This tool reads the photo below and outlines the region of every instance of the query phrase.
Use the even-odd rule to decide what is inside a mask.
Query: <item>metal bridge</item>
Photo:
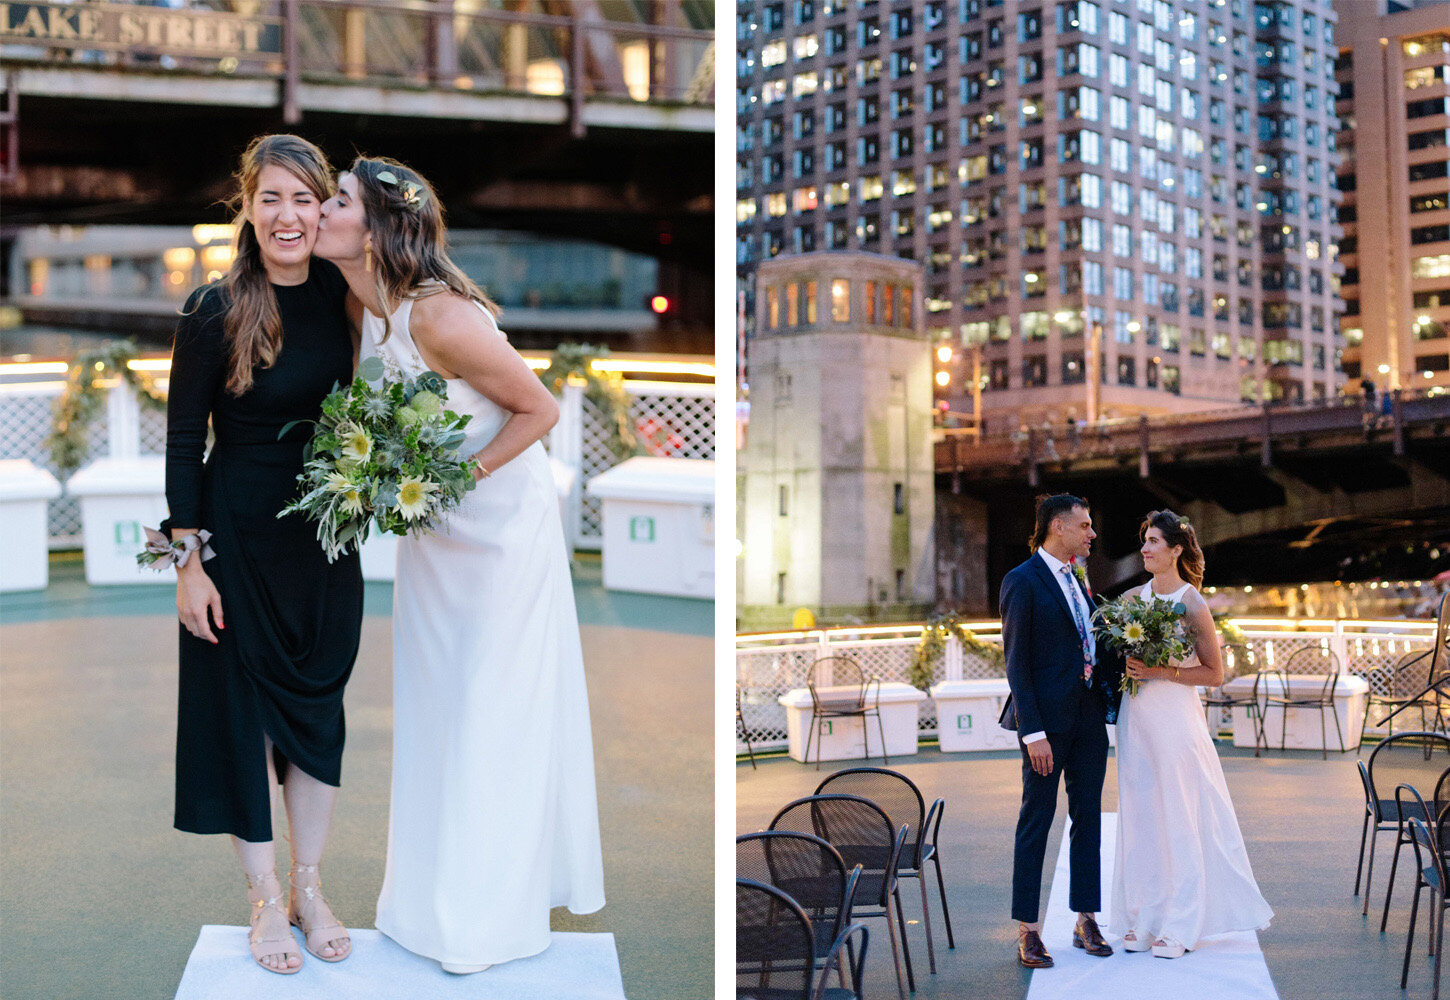
[[[0,99],[0,182],[6,225],[106,223],[186,224],[222,220],[216,202],[229,194],[237,156],[251,135],[290,130],[314,140],[341,166],[359,151],[392,155],[419,169],[436,184],[452,225],[467,228],[511,228],[589,238],[677,264],[682,311],[710,317],[714,101],[713,5],[702,0],[329,0],[171,0],[171,6],[132,2],[0,4],[0,47],[5,92]]]
[[[1426,561],[1420,551],[1450,539],[1450,394],[1395,393],[1387,413],[1367,412],[1356,398],[1299,406],[1270,405],[1161,418],[1119,420],[1086,427],[1044,427],[978,442],[968,432],[942,431],[935,445],[938,489],[946,517],[957,522],[957,551],[947,542],[944,559],[962,572],[985,547],[986,578],[975,580],[976,606],[993,606],[1001,577],[1027,554],[1024,542],[1032,530],[1033,497],[1066,491],[1089,499],[1099,537],[1090,566],[1099,587],[1118,588],[1139,575],[1137,526],[1145,512],[1166,506],[1189,517],[1206,552],[1214,581],[1247,583],[1368,578]],[[944,539],[950,526],[939,519],[938,528]]]

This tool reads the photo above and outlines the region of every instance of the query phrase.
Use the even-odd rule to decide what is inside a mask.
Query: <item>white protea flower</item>
[[[355,490],[355,486],[347,476],[338,472],[333,472],[328,474],[327,478],[324,485],[328,492],[337,493],[341,493],[350,490]]]
[[[372,438],[364,431],[357,428],[352,428],[347,431],[339,433],[339,437],[341,444],[341,454],[344,460],[361,463],[367,461],[371,454],[372,448]]]
[[[342,497],[339,507],[343,513],[349,516],[361,515],[364,511],[364,504],[362,496],[359,490],[355,485],[349,484],[347,488],[341,491]]]
[[[1127,625],[1124,630],[1124,636],[1127,641],[1134,643],[1141,641],[1144,637],[1145,633],[1143,627],[1135,621]]]
[[[440,489],[439,484],[412,476],[401,479],[398,490],[397,509],[407,520],[414,520],[426,514],[431,503],[431,495]]]

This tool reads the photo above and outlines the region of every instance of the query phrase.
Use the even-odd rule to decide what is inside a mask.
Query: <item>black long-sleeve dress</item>
[[[315,419],[334,384],[351,379],[353,349],[345,312],[346,283],[334,265],[314,258],[305,284],[274,287],[283,327],[283,345],[272,368],[256,367],[253,387],[238,397],[226,391],[228,352],[223,330],[226,294],[218,283],[194,291],[175,335],[168,403],[166,490],[172,526],[210,529],[215,556],[203,565],[220,594],[225,625],[215,645],[180,629],[180,671],[174,826],[193,833],[230,833],[254,843],[273,839],[263,734],[272,737],[279,765],[288,760],[323,783],[339,785],[344,734],[343,693],[359,647],[363,593],[360,565],[355,552],[329,564],[316,537],[316,525],[297,514],[278,519],[277,513],[296,496],[311,424],[298,425],[279,441],[279,430],[290,421]],[[212,451],[202,464],[209,417],[216,437]]]

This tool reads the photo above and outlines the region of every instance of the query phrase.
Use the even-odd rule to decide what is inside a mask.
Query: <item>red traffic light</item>
[[[669,298],[663,295],[653,295],[649,301],[650,307],[655,314],[663,314],[667,312],[671,309],[672,304]]]

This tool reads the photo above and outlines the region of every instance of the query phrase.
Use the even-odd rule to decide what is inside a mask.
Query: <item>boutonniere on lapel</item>
[[[1090,597],[1092,596],[1092,589],[1089,582],[1085,564],[1077,562],[1076,557],[1071,557],[1070,562],[1071,570],[1077,579],[1082,585]]]

